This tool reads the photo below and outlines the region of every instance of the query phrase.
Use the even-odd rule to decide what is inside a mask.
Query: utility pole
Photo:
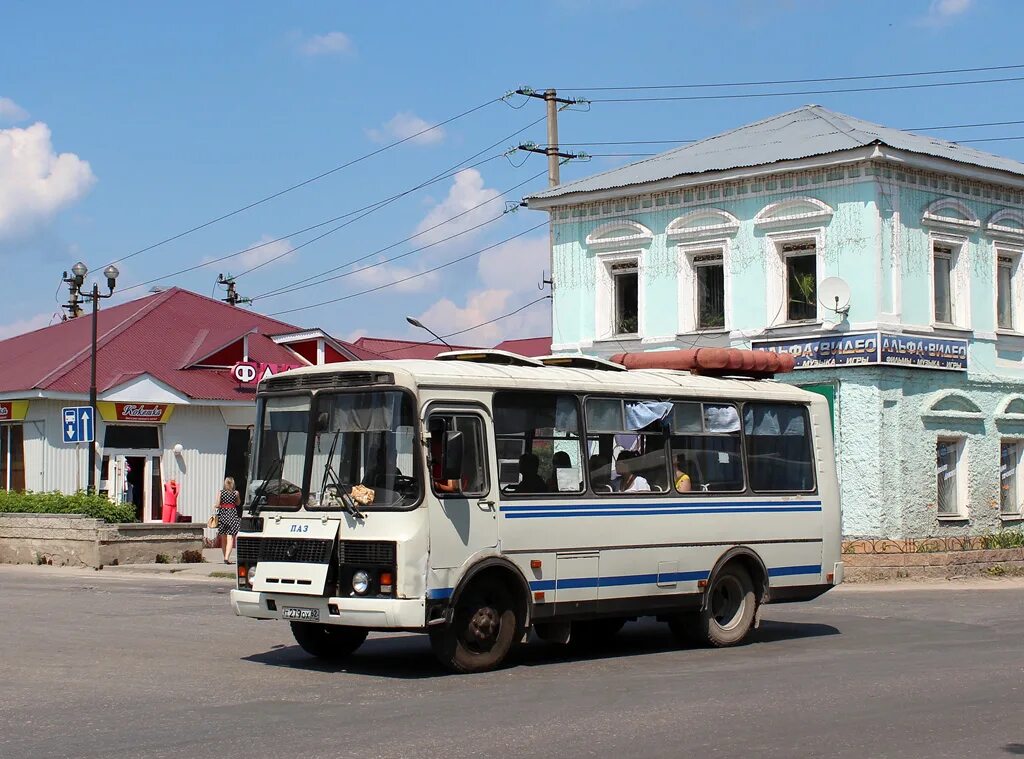
[[[547,145],[541,147],[531,143],[520,144],[517,149],[546,155],[548,159],[548,175],[549,187],[553,187],[559,184],[561,159],[569,160],[577,158],[586,158],[583,154],[559,152],[557,116],[561,106],[563,107],[588,102],[580,99],[559,98],[555,89],[548,89],[541,93],[527,87],[522,87],[514,91],[514,94],[545,100],[547,123]]]
[[[251,298],[246,298],[239,295],[236,290],[236,284],[234,278],[229,275],[226,278],[224,274],[218,274],[217,285],[226,287],[226,297],[221,300],[232,306],[251,303]]]

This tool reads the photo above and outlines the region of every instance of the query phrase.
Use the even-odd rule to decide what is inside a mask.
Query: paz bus
[[[295,369],[259,384],[251,478],[237,548],[237,584],[230,601],[238,616],[288,621],[297,643],[312,656],[338,661],[352,654],[373,630],[427,632],[436,657],[453,672],[481,672],[500,666],[530,633],[558,643],[598,643],[615,635],[627,620],[650,615],[666,623],[678,640],[728,647],[746,639],[764,603],[811,600],[842,581],[840,510],[829,409],[823,397],[770,379],[793,366],[788,356],[732,348],[621,355],[613,362],[577,356],[529,358],[496,351],[451,352],[430,360],[367,361]]]

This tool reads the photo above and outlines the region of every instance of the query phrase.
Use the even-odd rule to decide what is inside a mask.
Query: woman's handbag
[[[210,516],[207,522],[207,529],[216,529],[218,526],[218,519],[216,513],[215,515]]]

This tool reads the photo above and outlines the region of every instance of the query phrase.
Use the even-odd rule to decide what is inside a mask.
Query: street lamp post
[[[119,271],[112,263],[102,271],[107,280],[108,294],[100,294],[98,282],[93,284],[92,292],[84,294],[83,299],[92,301],[91,332],[91,350],[89,403],[92,415],[93,440],[89,442],[88,461],[88,483],[87,492],[93,495],[96,491],[96,463],[97,443],[95,438],[97,411],[97,353],[98,331],[98,315],[100,299],[112,297]],[[79,262],[71,269],[79,292],[88,270],[84,263]]]
[[[413,326],[424,330],[431,334],[435,338],[451,350],[453,350],[452,346],[442,337],[413,317],[406,316],[406,321]]]

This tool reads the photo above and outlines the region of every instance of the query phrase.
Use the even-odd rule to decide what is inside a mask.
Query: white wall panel
[[[220,410],[212,406],[179,406],[175,408],[163,430],[163,482],[176,478],[181,488],[178,501],[179,514],[191,516],[195,522],[204,522],[212,513],[224,480],[228,431]],[[183,447],[183,452],[177,456],[172,450],[179,442]]]

